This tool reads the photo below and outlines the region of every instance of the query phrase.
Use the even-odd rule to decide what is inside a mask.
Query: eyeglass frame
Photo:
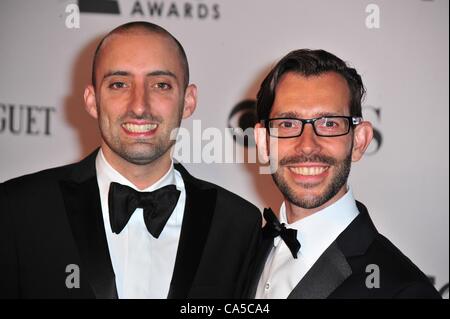
[[[350,131],[350,129],[363,122],[363,117],[349,116],[343,116],[335,115],[333,116],[323,116],[315,118],[309,119],[304,119],[288,117],[271,118],[266,120],[261,121],[266,129],[268,130],[269,136],[279,138],[292,138],[301,136],[304,130],[306,124],[311,124],[314,132],[316,136],[323,137],[337,137],[347,135]],[[346,118],[349,122],[348,129],[346,133],[335,135],[321,135],[317,133],[316,128],[314,124],[317,120],[323,119],[324,118]],[[285,137],[275,136],[271,135],[270,132],[269,123],[274,120],[296,120],[302,123],[301,131],[298,135],[290,136],[283,136]]]

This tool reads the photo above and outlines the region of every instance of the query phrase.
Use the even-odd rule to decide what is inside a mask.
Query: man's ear
[[[194,84],[190,84],[186,89],[184,99],[184,105],[183,114],[182,118],[184,119],[189,117],[192,115],[196,108],[197,104],[197,88]]]
[[[84,94],[85,108],[86,110],[93,118],[98,119],[97,105],[96,100],[95,90],[93,86],[92,85],[88,85],[85,89]]]
[[[268,163],[269,161],[269,156],[268,145],[266,129],[262,124],[258,123],[257,123],[254,128],[254,137],[257,147],[259,161],[263,163]]]
[[[354,137],[352,153],[352,161],[355,162],[360,160],[368,147],[373,137],[373,128],[371,123],[367,121],[363,121],[363,122],[354,127]]]

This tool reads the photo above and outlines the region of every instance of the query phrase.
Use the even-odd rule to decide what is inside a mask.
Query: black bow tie
[[[168,185],[152,192],[139,192],[130,187],[113,182],[110,185],[108,202],[109,204],[109,214],[112,231],[117,234],[121,232],[128,222],[134,211],[138,208],[143,208],[144,221],[149,232],[156,238],[158,238],[177,203],[180,194],[175,185]]]
[[[288,228],[286,228],[284,223],[280,223],[277,218],[273,212],[270,208],[265,208],[263,214],[267,224],[263,228],[263,236],[267,238],[275,238],[280,236],[286,244],[290,250],[292,254],[295,259],[297,258],[297,254],[301,246],[301,245],[297,239],[297,230]]]

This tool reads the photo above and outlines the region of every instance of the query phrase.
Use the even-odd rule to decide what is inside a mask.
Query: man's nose
[[[147,112],[149,108],[148,97],[148,95],[144,85],[137,85],[133,88],[132,93],[132,98],[131,98],[129,107],[132,112],[138,116],[140,116]]]
[[[313,125],[308,123],[309,124],[304,124],[303,132],[300,136],[296,138],[297,140],[295,146],[295,151],[298,153],[302,153],[306,155],[311,155],[320,152],[321,148],[319,141],[320,137],[317,136],[314,130]]]

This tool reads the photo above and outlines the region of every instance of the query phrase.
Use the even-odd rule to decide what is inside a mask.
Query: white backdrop
[[[63,0],[0,0],[0,182],[24,174],[77,161],[92,151],[99,142],[96,123],[84,112],[82,98],[83,88],[89,81],[92,52],[100,37],[117,25],[134,20],[146,20],[162,25],[175,35],[185,47],[190,62],[192,81],[199,87],[199,104],[194,116],[182,125],[192,131],[194,120],[201,120],[201,128],[214,127],[224,131],[233,108],[241,101],[254,98],[261,80],[276,61],[291,50],[301,48],[323,48],[348,61],[361,73],[368,91],[365,103],[365,116],[371,119],[383,142],[375,141],[371,147],[372,153],[353,166],[351,184],[356,197],[367,205],[378,229],[388,237],[428,275],[433,278],[438,289],[448,286],[449,278],[449,6],[448,0],[342,0],[171,0],[105,0],[99,9],[116,8],[120,13],[80,13],[79,28],[66,10],[69,4],[79,4],[82,11],[96,11],[84,6],[87,1]],[[186,163],[187,168],[195,175],[219,184],[241,195],[261,207],[270,205],[278,210],[281,199],[270,177],[259,175],[255,164],[226,164]]]

